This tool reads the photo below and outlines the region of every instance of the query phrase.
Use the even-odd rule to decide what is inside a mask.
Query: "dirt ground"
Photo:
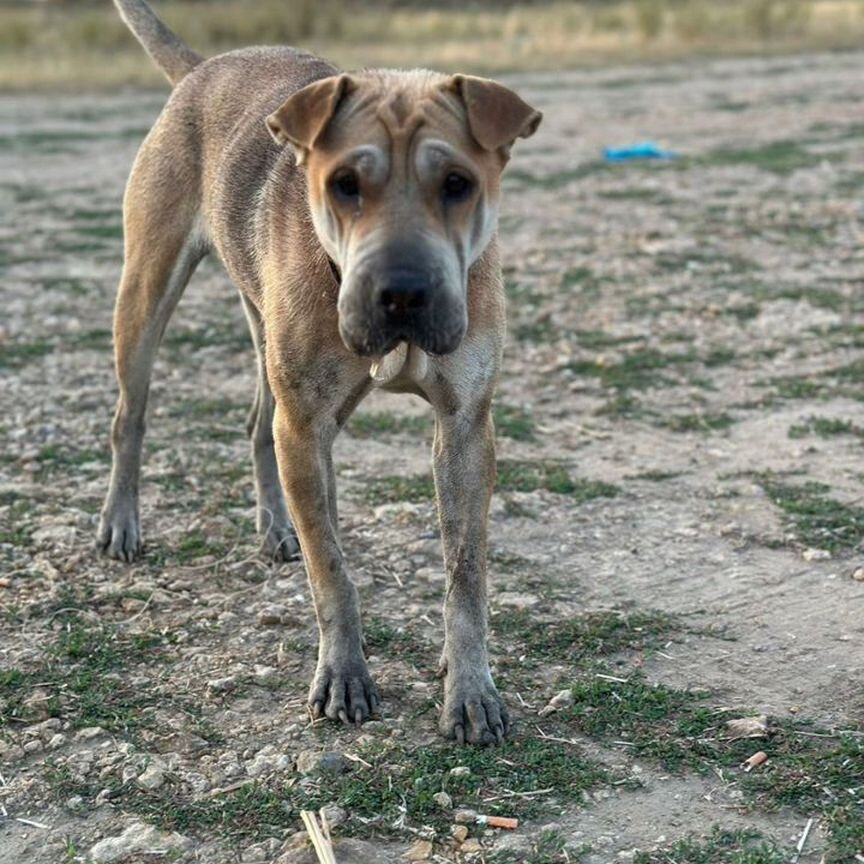
[[[168,330],[152,389],[141,504],[147,556],[134,566],[101,559],[91,546],[109,469],[108,432],[115,392],[110,341],[112,303],[121,261],[120,195],[137,145],[164,102],[164,93],[0,98],[0,433],[0,862],[196,860],[212,864],[301,861],[296,794],[341,807],[334,834],[356,838],[343,860],[393,861],[420,838],[433,837],[435,860],[637,862],[687,835],[751,828],[783,848],[793,847],[813,817],[801,862],[852,861],[864,848],[837,845],[827,804],[747,794],[737,761],[674,765],[617,735],[598,735],[575,714],[539,718],[538,710],[575,680],[643,679],[674,692],[698,687],[710,709],[768,715],[772,725],[812,721],[813,735],[860,734],[864,699],[862,444],[864,440],[863,53],[515,76],[508,81],[546,114],[541,133],[515,149],[500,221],[512,321],[497,412],[504,480],[491,508],[491,648],[522,749],[546,733],[573,757],[612,773],[572,795],[588,768],[544,787],[500,788],[497,800],[525,817],[516,833],[489,832],[457,853],[444,827],[434,834],[410,807],[425,754],[481,773],[499,756],[465,756],[436,738],[435,648],[439,644],[443,577],[428,475],[431,419],[418,399],[374,393],[336,444],[343,540],[368,623],[370,665],[383,694],[382,719],[359,731],[309,723],[303,701],[316,657],[308,591],[299,561],[274,568],[257,556],[249,450],[243,427],[254,384],[252,353],[237,296],[214,261],[201,266]],[[650,622],[595,666],[593,657],[536,648],[561,623],[609,612]],[[654,137],[680,155],[669,162],[603,163],[600,148]],[[364,788],[410,801],[400,821],[384,824],[364,811]],[[300,769],[321,750],[337,752],[344,776],[331,787]],[[842,762],[854,814],[864,809],[864,752]],[[138,819],[159,827],[112,857],[98,841],[123,834]]]

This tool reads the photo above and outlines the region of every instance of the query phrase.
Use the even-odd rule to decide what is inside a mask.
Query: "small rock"
[[[27,716],[35,720],[44,719],[48,717],[53,696],[47,689],[40,687],[36,687],[27,698],[23,700],[22,705],[26,710]]]
[[[257,622],[259,626],[274,626],[282,623],[282,616],[286,614],[287,608],[281,605],[270,605],[261,609],[258,613],[257,618]]]
[[[273,861],[274,856],[278,854],[281,843],[273,837],[267,840],[247,847],[241,854],[240,860],[241,864],[268,864]]]
[[[67,743],[67,736],[61,733],[57,733],[51,737],[47,745],[47,750],[56,750],[63,746]]]
[[[828,560],[832,558],[831,552],[829,550],[814,548],[808,548],[803,551],[802,556],[803,559],[808,562],[824,560]]]
[[[103,727],[95,726],[93,727],[86,727],[79,729],[76,733],[75,738],[78,740],[91,740],[104,734]]]
[[[453,777],[457,778],[466,777],[470,775],[471,771],[469,767],[465,766],[458,766],[451,769],[449,773]]]
[[[477,838],[467,838],[462,844],[459,851],[464,854],[479,853],[483,851],[483,846]]]
[[[255,683],[261,686],[270,687],[279,682],[278,670],[274,667],[263,665],[255,665],[254,670],[254,679]]]
[[[864,567],[860,567],[852,572],[851,578],[856,581],[864,581]]]
[[[143,788],[150,790],[154,790],[159,788],[165,783],[164,771],[163,767],[157,763],[150,763],[145,769],[137,778],[137,783]]]
[[[297,769],[300,773],[307,774],[321,773],[326,774],[340,774],[346,770],[347,764],[341,753],[334,751],[326,751],[322,752],[311,750],[304,750],[299,753],[297,759]]]
[[[75,795],[66,800],[65,807],[72,812],[77,812],[83,808],[85,803],[83,797],[79,795]]]
[[[476,811],[468,809],[459,809],[454,815],[454,820],[457,824],[470,825],[476,824],[478,815]]]
[[[768,719],[766,715],[756,716],[730,720],[726,721],[726,727],[733,739],[746,738],[766,737],[768,730]]]
[[[326,820],[327,825],[332,828],[342,824],[347,820],[347,812],[340,806],[333,804],[329,804],[321,808],[321,813],[322,819]]]
[[[55,524],[44,527],[38,529],[32,533],[31,538],[32,542],[41,545],[48,545],[62,547],[70,546],[75,542],[76,530],[74,526],[68,525]]]
[[[467,838],[470,830],[464,825],[452,825],[450,833],[454,840],[461,845]]]
[[[236,687],[237,681],[236,676],[231,675],[220,678],[212,679],[207,682],[207,689],[214,693],[223,693],[228,692]]]
[[[140,822],[135,822],[128,826],[121,835],[104,839],[96,843],[90,850],[90,858],[97,864],[112,864],[128,860],[139,854],[155,849],[161,850],[163,854],[175,854],[184,851],[192,845],[190,840],[176,833],[168,834],[161,833],[155,828]]]
[[[403,858],[409,861],[424,861],[430,859],[433,851],[433,843],[427,840],[418,840],[403,854]]]
[[[574,701],[573,693],[569,688],[561,691],[552,698],[547,705],[542,708],[539,712],[539,716],[544,717],[549,715],[557,711],[562,708],[567,707],[572,705]]]
[[[252,777],[259,777],[266,774],[289,770],[292,762],[291,758],[285,754],[276,753],[272,745],[262,749],[246,766],[246,772]]]
[[[513,592],[505,592],[497,593],[495,599],[498,605],[518,610],[523,610],[531,608],[535,606],[540,602],[540,598],[536,594]]]
[[[41,751],[43,748],[42,742],[36,738],[32,740],[28,741],[23,745],[23,749],[25,753],[30,754]]]
[[[440,808],[446,810],[451,809],[453,804],[451,796],[445,791],[434,794],[433,799]]]

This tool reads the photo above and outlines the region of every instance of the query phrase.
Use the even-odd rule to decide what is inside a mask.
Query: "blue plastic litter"
[[[606,161],[615,162],[639,159],[672,159],[678,157],[675,152],[661,147],[655,142],[651,140],[620,147],[604,147],[603,154]]]

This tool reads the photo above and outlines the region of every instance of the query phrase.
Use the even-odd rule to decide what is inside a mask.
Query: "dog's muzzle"
[[[388,268],[360,279],[352,285],[344,285],[340,300],[340,334],[347,347],[359,355],[384,355],[400,342],[414,344],[427,353],[439,355],[452,353],[461,343],[466,327],[464,302],[451,294],[433,269],[404,266]]]

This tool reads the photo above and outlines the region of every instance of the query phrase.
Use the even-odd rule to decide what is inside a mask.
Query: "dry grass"
[[[698,54],[737,54],[835,49],[859,46],[864,35],[864,0],[723,0],[628,0],[600,5],[584,2],[515,6],[506,10],[421,8],[387,9],[374,4],[349,6],[342,0],[209,0],[156,3],[168,22],[196,48],[207,54],[250,44],[298,44],[329,57],[344,67],[421,65],[478,72],[556,69],[634,60],[659,60]],[[20,91],[35,88],[108,87],[126,84],[156,84],[160,79],[106,0],[99,5],[45,4],[0,7],[0,89]]]

